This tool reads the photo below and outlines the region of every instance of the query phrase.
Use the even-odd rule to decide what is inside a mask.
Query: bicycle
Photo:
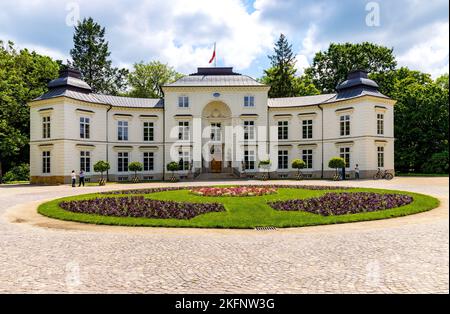
[[[296,180],[303,180],[304,178],[304,176],[302,172],[300,171],[299,170],[295,176]]]
[[[382,171],[379,167],[378,170],[376,174],[373,177],[374,180],[384,179],[388,180],[392,180],[394,175],[386,171]]]
[[[339,181],[343,179],[342,178],[341,174],[336,174],[333,176],[333,180],[335,181]]]

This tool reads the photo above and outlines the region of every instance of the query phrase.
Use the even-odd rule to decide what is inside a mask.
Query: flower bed
[[[99,194],[107,194],[111,195],[126,194],[150,194],[154,193],[170,191],[187,190],[192,190],[197,189],[202,187],[188,186],[179,186],[177,187],[167,187],[155,188],[141,189],[123,190],[103,192]],[[324,186],[302,185],[246,185],[241,187],[254,188],[262,188],[260,187],[268,188],[277,189],[281,188],[292,189],[319,190],[343,190],[350,189],[350,187],[330,186]]]
[[[353,193],[328,193],[320,197],[305,199],[299,199],[284,201],[270,202],[269,205],[273,208],[280,211],[303,211],[324,216],[339,215],[352,214],[364,212],[370,212],[394,208],[406,205],[412,203],[413,199],[411,196],[398,194],[382,194],[367,192],[357,192]]]
[[[201,187],[192,189],[191,193],[199,196],[218,197],[236,197],[259,196],[268,195],[277,193],[277,189],[272,187],[258,186],[260,187],[244,186],[239,186],[237,187]]]
[[[96,214],[105,216],[126,217],[161,218],[189,219],[202,214],[213,212],[220,212],[225,211],[223,204],[217,203],[183,203],[172,201],[162,201],[146,199],[142,196],[135,196],[131,197],[99,198],[97,199],[61,202],[59,206],[65,210],[77,213]]]

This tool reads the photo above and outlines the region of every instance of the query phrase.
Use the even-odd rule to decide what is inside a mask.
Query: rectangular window
[[[379,146],[377,149],[377,158],[378,168],[384,168],[384,148],[383,146]]]
[[[80,154],[80,170],[83,170],[88,173],[91,172],[91,155],[89,151],[81,151]]]
[[[42,173],[46,174],[51,172],[51,156],[50,151],[43,151],[42,154]]]
[[[244,99],[244,107],[254,107],[254,96],[245,96]]]
[[[128,172],[129,157],[129,153],[127,152],[119,152],[118,155],[118,172]]]
[[[313,167],[313,150],[307,149],[303,150],[302,151],[302,159],[305,163],[305,168],[308,169],[312,169]]]
[[[118,121],[118,140],[121,141],[127,141],[128,139],[128,121]]]
[[[47,116],[42,118],[42,123],[43,131],[42,136],[45,140],[45,138],[50,138],[50,132],[51,128],[50,121],[50,116]]]
[[[278,139],[281,140],[287,140],[288,138],[288,121],[279,121],[278,124]]]
[[[313,137],[313,120],[303,120],[302,123],[302,138],[305,139],[312,139]]]
[[[350,147],[341,147],[340,150],[340,157],[344,159],[346,163],[346,168],[350,168]]]
[[[214,141],[221,141],[221,123],[211,123],[211,140]]]
[[[80,117],[80,138],[85,139],[89,139],[90,137],[90,118],[82,117]]]
[[[152,152],[144,152],[143,155],[143,170],[146,171],[153,171],[154,169],[154,153]]]
[[[143,135],[144,141],[154,141],[154,123],[152,122],[144,122],[143,125]]]
[[[377,114],[377,134],[380,135],[384,135],[384,114]]]
[[[244,166],[245,170],[254,170],[255,168],[255,162],[256,160],[255,155],[255,151],[253,150],[245,150],[244,155]]]
[[[179,154],[179,169],[182,171],[186,171],[190,170],[190,162],[191,164],[190,157],[190,152],[188,151],[180,151]]]
[[[244,121],[244,140],[255,140],[255,125],[254,121]]]
[[[288,169],[288,162],[289,154],[288,150],[279,150],[278,153],[278,168],[281,169]]]
[[[178,139],[181,140],[186,140],[186,141],[190,140],[190,133],[189,122],[187,121],[180,121],[179,124],[179,132]]]
[[[350,134],[350,115],[344,115],[340,117],[340,135],[343,136],[349,136]]]
[[[181,108],[188,108],[189,106],[189,97],[187,96],[182,96],[178,97],[178,107]]]

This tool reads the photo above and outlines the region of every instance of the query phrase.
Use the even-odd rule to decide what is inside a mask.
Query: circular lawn
[[[41,214],[53,218],[86,223],[129,226],[181,227],[218,228],[294,227],[373,220],[404,216],[429,210],[439,206],[439,201],[432,197],[420,194],[388,190],[315,186],[273,186],[208,187],[206,188],[192,187],[159,188],[108,192],[69,197],[54,200],[40,205],[37,211]]]

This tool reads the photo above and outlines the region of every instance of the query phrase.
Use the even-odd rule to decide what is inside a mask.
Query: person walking
[[[83,169],[82,168],[79,174],[79,186],[78,184],[79,188],[82,184],[84,188],[85,184],[85,174]]]
[[[355,179],[358,180],[360,179],[360,171],[359,166],[360,165],[356,164],[355,169]]]
[[[71,177],[72,183],[72,187],[76,187],[76,174],[74,170],[72,170]]]

